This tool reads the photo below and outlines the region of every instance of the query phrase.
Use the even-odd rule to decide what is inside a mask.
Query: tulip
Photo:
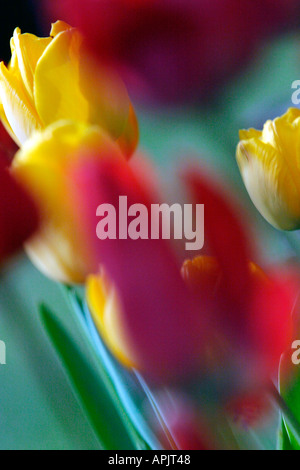
[[[39,221],[39,216],[36,204],[22,185],[10,174],[8,170],[1,161],[0,164],[0,260],[1,262],[21,248],[23,243],[32,235],[38,227]]]
[[[22,145],[33,135],[34,131],[42,129],[54,122],[61,119],[67,119],[97,125],[109,133],[113,140],[119,141],[128,156],[133,152],[137,144],[138,132],[134,111],[128,97],[126,89],[117,77],[94,62],[86,52],[82,35],[74,28],[58,20],[52,27],[49,38],[40,38],[30,34],[22,34],[19,28],[15,29],[11,42],[12,57],[8,67],[2,62],[0,66],[0,97],[1,105],[0,116],[4,125],[18,145]]]
[[[272,31],[292,23],[296,15],[298,4],[297,0],[278,0],[274,2],[267,0],[200,0],[153,0],[143,1],[121,0],[52,0],[47,3],[52,14],[67,20],[82,30],[99,58],[114,64],[132,86],[132,91],[152,97],[164,102],[174,102],[192,100],[198,97],[206,98],[208,93],[214,93],[220,85],[250,59],[263,38]]]
[[[158,198],[145,183],[139,180],[126,162],[107,159],[89,161],[85,158],[76,162],[69,174],[69,190],[76,205],[77,225],[93,255],[93,275],[87,280],[87,300],[97,328],[109,347],[124,365],[137,368],[154,382],[185,381],[208,370],[214,371],[217,364],[236,370],[235,381],[231,378],[228,387],[233,389],[245,386],[245,382],[265,383],[270,374],[275,370],[281,353],[286,347],[290,338],[290,315],[294,298],[292,293],[284,288],[278,280],[268,277],[254,264],[249,264],[253,251],[245,230],[227,198],[211,181],[205,182],[203,177],[195,170],[188,173],[185,179],[195,202],[205,204],[206,220],[206,235],[213,258],[207,257],[184,265],[182,278],[178,264],[178,255],[168,241],[160,239],[98,239],[95,230],[97,223],[96,208],[103,202],[117,206],[120,194],[128,196],[128,204],[139,203],[148,206]],[[196,289],[191,288],[190,280],[197,285]]]
[[[216,259],[211,267],[212,262],[200,263],[196,260],[193,264],[193,271],[197,268],[198,274],[192,276],[202,281],[203,276],[208,277],[215,301],[214,308],[214,318],[225,336],[232,343],[232,348],[239,357],[241,376],[243,372],[243,360],[247,375],[251,370],[251,365],[256,368],[254,376],[264,382],[269,375],[277,369],[281,355],[289,346],[292,333],[292,322],[291,315],[297,294],[294,282],[294,276],[278,275],[275,270],[269,270],[266,275],[255,263],[249,261],[256,258],[255,250],[249,235],[250,230],[241,221],[241,215],[235,203],[214,182],[211,178],[201,174],[196,170],[189,170],[185,176],[185,180],[190,190],[195,203],[203,202],[205,209],[205,230],[207,243],[212,254]],[[212,273],[218,273],[219,268],[221,272],[217,286],[212,283]]]
[[[244,183],[252,201],[263,217],[276,228],[283,230],[295,230],[300,228],[300,170],[299,161],[300,155],[298,144],[300,133],[300,110],[291,107],[284,115],[272,121],[267,121],[262,131],[252,129],[240,131],[240,141],[238,145],[236,155],[238,164]]]
[[[88,124],[70,121],[58,121],[39,132],[36,132],[32,138],[28,140],[17,153],[13,162],[13,172],[38,202],[42,216],[42,223],[38,232],[25,246],[27,253],[35,265],[47,276],[61,282],[67,282],[82,283],[90,272],[88,257],[85,244],[79,239],[73,220],[74,203],[69,197],[66,185],[69,164],[78,157],[78,151],[93,153],[97,160],[106,157],[120,159],[125,159],[118,145],[111,140],[98,126],[89,126]]]
[[[213,363],[220,356],[237,354],[242,343],[241,362],[243,356],[249,354],[248,361],[257,364],[256,376],[267,377],[267,370],[276,370],[281,355],[289,345],[292,333],[292,321],[291,314],[293,306],[292,302],[296,297],[296,290],[279,281],[273,273],[265,274],[261,268],[252,262],[248,262],[247,269],[248,269],[247,278],[248,286],[246,287],[243,280],[240,282],[242,293],[230,291],[227,278],[232,268],[228,266],[226,270],[221,270],[220,263],[216,257],[204,256],[199,256],[185,262],[182,267],[182,274],[185,281],[193,293],[199,297],[199,304],[205,296],[212,300],[215,332],[218,338],[218,344],[212,343],[210,352]],[[230,349],[226,343],[229,338],[231,342]],[[240,283],[237,278],[236,284]],[[263,359],[261,363],[259,358]]]
[[[94,162],[83,161],[74,167],[69,183],[71,193],[77,209],[78,226],[92,251],[94,263],[93,272],[98,274],[100,266],[104,266],[107,278],[115,284],[117,291],[117,305],[122,306],[115,312],[111,298],[111,288],[107,298],[111,308],[106,302],[106,297],[100,292],[105,293],[107,288],[101,286],[102,279],[89,278],[87,287],[92,311],[100,331],[104,332],[104,338],[110,337],[109,345],[114,344],[113,350],[118,349],[117,356],[127,364],[132,364],[140,370],[146,371],[150,376],[159,380],[173,380],[178,376],[186,375],[195,364],[189,360],[195,355],[195,361],[200,358],[204,343],[205,321],[195,326],[192,302],[187,289],[180,275],[180,269],[170,245],[166,240],[157,239],[149,240],[140,239],[136,240],[106,240],[102,243],[97,239],[95,229],[97,222],[96,209],[103,200],[116,206],[120,194],[128,195],[128,205],[138,202],[149,208],[152,199],[145,188],[145,182],[139,181],[126,162],[108,160]],[[121,321],[118,328],[110,327],[119,321],[119,311],[121,316]],[[168,315],[161,312],[172,312],[172,323]],[[91,190],[86,192],[88,184]]]

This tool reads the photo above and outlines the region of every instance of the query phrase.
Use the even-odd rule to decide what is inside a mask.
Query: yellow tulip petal
[[[38,62],[35,73],[35,85],[34,92],[36,109],[42,121],[45,126],[60,119],[71,119],[75,121],[88,121],[89,113],[89,104],[82,94],[79,83],[80,73],[79,53],[82,40],[81,36],[74,28],[60,33],[54,38],[43,55]]]
[[[43,217],[42,223],[38,233],[35,235],[26,243],[25,248],[32,262],[46,275],[51,278],[60,282],[73,283],[83,283],[88,273],[85,261],[85,254],[83,250],[73,222],[73,212],[66,194],[65,193],[65,186],[64,175],[55,168],[36,164],[14,169],[14,174],[26,186],[40,206],[40,211]]]
[[[41,128],[41,122],[26,93],[22,85],[14,74],[10,72],[2,62],[0,65],[0,100],[4,109],[6,118],[13,132],[15,141],[20,145],[26,141],[32,134],[36,130]]]
[[[59,282],[71,283],[84,283],[85,279],[88,274],[87,265],[85,261],[85,254],[83,250],[79,239],[76,235],[75,226],[73,223],[72,212],[68,201],[63,192],[64,182],[60,174],[51,169],[45,167],[31,166],[22,171],[21,181],[29,186],[32,193],[38,199],[44,219],[38,233],[31,238],[25,245],[25,249],[29,257],[35,266],[47,276]],[[49,198],[49,191],[56,192],[57,189],[57,197]]]
[[[125,126],[129,113],[129,98],[123,83],[112,74],[93,61],[84,48],[81,34],[76,29],[72,28],[58,33],[47,48],[37,64],[35,75],[35,87],[34,92],[36,109],[42,121],[45,126],[59,119],[69,119],[88,122],[92,124],[96,124],[108,131],[113,139],[117,139],[121,134]]]
[[[112,155],[116,155],[120,158],[123,158],[118,146],[112,141],[106,133],[97,126],[92,126],[85,123],[68,120],[60,120],[50,125],[41,131],[36,133],[33,137],[24,144],[21,150],[17,153],[13,163],[14,167],[20,167],[29,164],[42,164],[49,168],[53,167],[61,169],[70,161],[77,157],[80,158],[81,153],[85,152],[97,155],[101,158],[101,149],[106,148]]]
[[[59,34],[60,33],[73,28],[66,22],[59,20],[54,23],[52,23],[51,27],[50,36],[53,38]]]
[[[295,120],[296,119],[300,117],[300,109],[296,108],[289,108],[288,111],[281,117],[276,119],[278,120],[285,121],[291,123],[293,123]]]
[[[26,245],[26,249],[33,263],[48,276],[62,282],[68,282],[83,283],[89,272],[89,256],[88,249],[82,241],[78,232],[74,204],[66,190],[66,180],[70,163],[77,159],[83,158],[86,153],[100,159],[103,152],[117,158],[124,158],[116,144],[97,126],[89,126],[88,124],[69,121],[59,121],[36,133],[27,141],[17,153],[13,162],[12,170],[33,195],[39,205],[43,218],[42,228]]]
[[[284,230],[294,230],[300,228],[300,110],[296,108],[291,108],[283,115],[273,120],[267,120],[261,132],[253,129],[240,132],[241,141],[237,148],[237,160],[245,185],[254,204],[264,217],[275,227]]]
[[[91,57],[84,45],[83,37],[78,30],[62,21],[58,21],[52,25],[51,36],[47,38],[39,38],[31,34],[22,34],[20,29],[16,28],[11,39],[11,61],[6,69],[3,64],[0,71],[0,100],[4,110],[5,116],[3,120],[19,145],[24,143],[31,135],[33,130],[39,129],[59,120],[65,119],[97,125],[105,130],[113,140],[118,140],[119,146],[128,158],[136,148],[138,137],[138,129],[136,117],[130,103],[127,91],[122,81],[111,71],[101,65]]]
[[[283,159],[281,154],[269,143],[265,143],[258,139],[251,139],[248,141],[241,141],[237,149],[237,160],[242,176],[245,185],[254,204],[264,217],[273,225],[277,228],[288,230],[293,230],[300,227],[300,182],[295,174],[287,164],[287,160]]]
[[[253,138],[257,138],[261,137],[262,132],[252,128],[251,129],[245,130],[240,130],[239,132],[239,136],[240,140],[245,140]]]
[[[12,37],[10,41],[10,45],[12,56],[11,54],[11,59],[7,67],[10,73],[14,74],[17,79],[22,87],[24,86],[19,66],[18,62],[18,58],[14,42],[14,38]],[[25,91],[25,86],[24,89]]]
[[[16,28],[13,35],[12,42],[12,46],[16,53],[18,61],[18,65],[23,82],[28,93],[33,101],[34,77],[35,69],[38,61],[49,44],[52,40],[52,38],[40,38],[32,34],[27,34],[29,33],[21,34],[20,28]]]
[[[112,352],[125,367],[136,367],[132,358],[133,356],[130,350],[129,344],[122,326],[121,312],[121,308],[118,302],[116,293],[113,287],[109,285],[107,280],[104,275],[100,276],[92,275],[88,277],[86,285],[86,294],[89,307],[96,326],[103,339],[111,350]]]
[[[35,162],[35,163],[17,167],[14,167],[14,174],[28,189],[40,206],[40,211],[43,217],[42,223],[38,233],[27,242],[25,247],[28,254],[33,263],[47,276],[61,282],[83,283],[88,273],[85,261],[85,254],[75,229],[72,208],[65,192],[65,182],[63,172],[55,165],[47,165]]]
[[[117,77],[115,73],[100,65],[92,59],[83,47],[80,56],[80,63],[79,68],[80,74],[79,81],[81,91],[89,103],[89,108],[88,121],[93,124],[96,124],[108,131],[108,132],[114,140],[119,138],[124,131],[128,122],[128,118],[133,117],[130,113],[130,102],[128,94],[123,82]]]
[[[17,141],[16,137],[13,131],[12,130],[10,125],[8,121],[7,120],[2,104],[0,104],[0,118],[3,125],[6,130],[10,136],[13,140]],[[19,145],[18,141],[17,144]]]

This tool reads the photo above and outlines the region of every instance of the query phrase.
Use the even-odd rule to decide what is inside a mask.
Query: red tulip
[[[281,0],[274,2],[270,0],[143,0],[51,0],[48,5],[53,14],[82,29],[99,57],[117,66],[134,92],[151,93],[151,95],[164,101],[178,101],[199,96],[206,97],[207,92],[215,93],[224,80],[240,69],[249,59],[262,38],[272,31],[291,24],[296,16],[298,5],[297,0]]]
[[[271,272],[265,275],[262,270],[250,262],[255,255],[249,235],[228,195],[215,186],[212,180],[208,180],[198,171],[193,169],[185,174],[185,180],[192,194],[194,203],[203,203],[205,207],[205,225],[206,239],[211,251],[216,258],[221,277],[213,287],[216,303],[214,314],[218,324],[226,332],[226,336],[232,340],[244,352],[243,356],[250,362],[250,356],[256,364],[256,375],[267,376],[269,371],[276,370],[281,355],[290,344],[292,332],[292,320],[291,315],[296,296],[293,279],[289,279],[282,275],[280,280],[276,274]]]
[[[70,168],[70,193],[78,218],[78,223],[92,254],[94,272],[98,272],[101,264],[117,289],[121,310],[119,315],[136,367],[156,381],[182,380],[208,370],[213,374],[215,366],[235,370],[236,382],[228,385],[233,388],[239,383],[244,387],[246,382],[264,383],[274,370],[281,354],[290,340],[290,315],[294,298],[281,282],[268,278],[257,267],[257,273],[253,274],[249,262],[253,252],[247,233],[226,195],[210,181],[194,169],[186,174],[185,180],[193,196],[193,202],[205,204],[205,227],[206,241],[215,260],[219,275],[217,284],[210,283],[214,275],[199,272],[199,265],[191,262],[197,273],[191,288],[191,266],[187,266],[184,278],[180,277],[178,258],[168,240],[138,239],[97,239],[96,228],[98,221],[96,210],[100,204],[108,203],[118,208],[120,195],[127,195],[129,206],[135,203],[142,204],[149,209],[151,203],[157,203],[157,198],[144,181],[139,180],[128,164],[122,161],[92,159],[88,162],[85,157],[80,165]]]
[[[136,353],[135,363],[152,377],[166,381],[190,373],[201,354],[203,348],[205,331],[205,321],[195,321],[196,315],[191,297],[180,275],[180,267],[170,245],[166,240],[120,239],[112,240],[108,239],[101,241],[97,239],[95,230],[99,219],[96,215],[98,205],[105,202],[117,207],[119,203],[119,195],[127,195],[128,206],[137,203],[143,204],[148,208],[155,199],[137,179],[127,163],[111,159],[99,161],[99,164],[91,160],[72,170],[70,180],[73,187],[72,196],[81,228],[88,233],[88,243],[92,248],[94,263],[94,272],[99,272],[100,262],[105,268],[109,278],[113,280],[119,293],[123,312],[125,316],[123,322],[131,347]]]

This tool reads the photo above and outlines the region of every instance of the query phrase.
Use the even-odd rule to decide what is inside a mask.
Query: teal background
[[[60,286],[46,278],[34,268],[24,255],[20,255],[4,266],[0,273],[0,340],[5,341],[7,349],[7,365],[0,365],[0,449],[99,449],[98,442],[73,393],[62,366],[45,333],[38,315],[38,305],[42,300],[51,307],[69,331],[83,354],[92,361],[80,330],[74,322],[66,300]],[[264,48],[249,67],[223,90],[216,90],[213,104],[172,110],[138,109],[141,131],[141,149],[158,165],[164,178],[169,179],[186,155],[196,156],[200,163],[210,167],[213,173],[224,178],[243,208],[249,210],[249,224],[259,240],[258,246],[264,260],[283,261],[293,256],[293,238],[289,239],[269,226],[253,208],[241,181],[235,160],[235,147],[238,141],[238,129],[244,127],[260,127],[265,120],[283,112],[291,105],[291,83],[300,78],[299,61],[300,42],[298,36],[292,35],[278,39]],[[275,446],[276,430],[274,425],[264,438],[268,447]]]

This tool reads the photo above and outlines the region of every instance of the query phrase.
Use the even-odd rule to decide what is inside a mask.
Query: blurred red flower
[[[249,260],[257,259],[250,233],[251,232],[242,221],[242,216],[235,204],[224,190],[212,180],[193,168],[184,175],[185,180],[191,192],[194,203],[202,203],[205,207],[205,230],[206,242],[217,263],[219,276],[206,292],[211,292],[215,301],[214,308],[214,317],[217,321],[216,327],[225,332],[225,337],[242,352],[240,359],[247,358],[249,371],[252,360],[256,369],[254,373],[257,377],[267,377],[271,370],[275,371],[278,366],[281,354],[289,347],[292,335],[292,312],[297,294],[295,287],[295,278],[292,274],[288,273],[279,277],[276,270],[268,271],[267,275],[256,265]],[[198,270],[198,284],[197,280],[197,266],[194,261],[194,270],[188,269],[184,276],[191,286],[191,273],[193,278],[192,288],[202,291],[203,280],[203,269]]]
[[[163,377],[167,381],[191,372],[191,357],[200,358],[203,347],[205,327],[204,321],[196,325],[196,314],[193,310],[192,300],[187,288],[180,275],[180,266],[167,240],[158,239],[118,240],[106,239],[103,243],[96,236],[96,227],[99,219],[96,215],[96,208],[104,201],[118,207],[120,195],[127,195],[128,206],[138,202],[149,208],[154,196],[145,189],[145,182],[138,181],[137,177],[127,164],[123,165],[121,161],[110,161],[103,159],[99,164],[85,159],[82,164],[72,169],[70,176],[71,198],[76,209],[79,230],[83,231],[86,244],[90,249],[93,262],[92,271],[98,273],[100,264],[104,266],[109,277],[114,282],[121,297],[122,311],[126,317],[124,323],[131,347],[137,352],[136,361],[141,369],[146,371],[152,377]]]
[[[39,221],[39,217],[36,206],[34,202],[21,185],[12,177],[4,163],[6,156],[0,159],[0,261],[3,261],[8,256],[12,254],[21,247],[28,237],[30,237],[37,228]]]
[[[93,261],[93,272],[98,272],[101,264],[115,285],[120,299],[122,323],[132,350],[136,353],[134,360],[137,367],[153,379],[160,381],[182,380],[187,377],[196,377],[202,372],[213,372],[216,365],[224,371],[228,367],[233,374],[228,388],[245,387],[245,383],[265,383],[278,364],[281,353],[286,349],[291,337],[291,312],[295,294],[276,279],[265,275],[258,268],[258,274],[254,276],[248,266],[253,253],[247,233],[227,195],[209,179],[193,168],[185,174],[184,178],[195,203],[205,204],[205,231],[206,241],[215,260],[222,279],[217,285],[211,272],[202,272],[199,264],[185,265],[184,277],[180,276],[178,257],[169,241],[160,239],[113,239],[99,240],[96,235],[97,218],[96,211],[99,204],[108,203],[118,208],[119,195],[127,195],[129,206],[135,203],[144,204],[148,209],[151,203],[157,203],[157,197],[145,182],[138,179],[135,173],[127,163],[114,160],[87,160],[85,156],[81,163],[70,169],[70,192],[78,220],[78,229],[83,233]]]
[[[19,147],[17,145],[7,132],[1,121],[0,123],[0,161],[5,165],[9,166],[11,163],[13,158]]]
[[[194,98],[198,96],[205,98],[208,92],[215,93],[217,87],[246,63],[262,39],[269,33],[288,26],[293,23],[299,6],[297,0],[214,0],[52,0],[47,3],[53,15],[81,28],[98,56],[118,67],[127,83],[134,93],[139,92],[158,99],[171,102]]]

